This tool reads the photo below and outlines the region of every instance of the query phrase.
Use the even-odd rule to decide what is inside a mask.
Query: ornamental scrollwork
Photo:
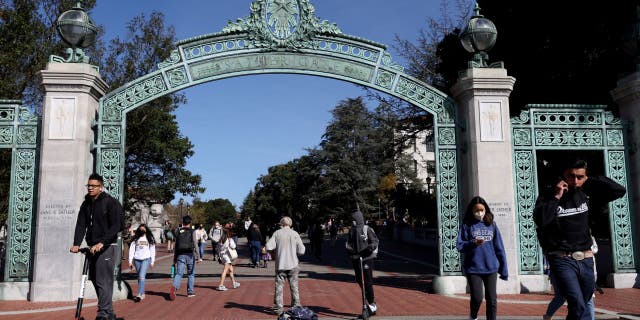
[[[439,128],[438,129],[438,144],[441,145],[455,145],[456,143],[456,139],[455,128],[451,127],[441,127]]]
[[[17,143],[20,144],[36,144],[38,134],[37,129],[37,127],[33,126],[19,126],[18,128],[17,139]]]
[[[0,144],[11,144],[13,141],[13,137],[14,127],[12,126],[0,126]]]
[[[104,106],[103,121],[118,121],[122,119],[122,112],[130,107],[135,106],[140,102],[156,95],[168,89],[160,73],[156,75],[130,85],[123,90],[114,92],[103,100]]]
[[[121,194],[120,178],[123,173],[123,168],[121,164],[122,158],[120,149],[103,149],[100,154],[100,167],[98,168],[99,172],[104,178],[104,185],[108,193],[115,198],[120,200]]]
[[[177,87],[184,84],[188,83],[189,81],[186,70],[184,67],[179,67],[181,68],[174,69],[167,72],[168,81],[172,87]]]
[[[614,250],[616,257],[614,262],[619,270],[634,270],[635,266],[633,251],[633,242],[631,226],[631,218],[629,214],[629,206],[628,193],[621,198],[610,203],[610,209],[612,217],[612,236],[617,250]],[[624,151],[607,151],[608,174],[613,180],[624,186],[627,186],[626,172],[626,168]]]
[[[624,138],[623,131],[620,129],[611,129],[613,130],[608,130],[606,131],[607,135],[607,145],[610,146],[624,146]]]
[[[161,69],[174,65],[181,61],[181,58],[180,53],[177,49],[173,49],[175,50],[172,50],[169,57],[164,61],[158,64],[158,68]]]
[[[575,129],[573,130],[535,129],[535,141],[537,146],[603,146],[603,135],[602,131],[598,129],[585,130]]]
[[[511,123],[514,124],[526,124],[529,122],[530,118],[530,111],[526,109],[524,110],[522,110],[519,116],[511,118]]]
[[[397,63],[393,61],[391,56],[390,53],[386,52],[384,52],[382,59],[382,65],[383,65],[392,69],[402,72],[404,71],[404,67]]]
[[[622,124],[622,122],[620,118],[615,117],[615,116],[612,112],[608,111],[605,111],[604,114],[605,123],[611,125],[618,125]]]
[[[246,33],[251,41],[250,45],[257,48],[284,48],[295,50],[315,47],[314,41],[315,35],[338,35],[343,34],[336,24],[332,24],[325,20],[321,22],[315,15],[315,9],[308,0],[256,0],[250,5],[251,15],[243,19],[238,19],[234,22],[230,22],[221,32],[229,34]]]
[[[437,122],[440,124],[450,124],[454,122],[455,116],[455,111],[451,105],[446,103],[443,97],[425,86],[410,79],[401,76],[396,87],[396,93],[406,99],[407,101],[412,102],[428,110],[437,115]]]
[[[526,129],[514,128],[513,131],[513,142],[515,146],[531,146],[532,144],[531,129],[527,128]]]
[[[516,205],[518,227],[518,241],[520,249],[520,270],[523,272],[540,271],[540,249],[539,249],[535,223],[533,221],[533,210],[536,198],[535,175],[536,168],[532,151],[515,151],[514,156]]]
[[[119,126],[103,126],[102,129],[102,143],[105,144],[118,144],[122,142],[122,136],[121,127]]]
[[[380,86],[384,88],[390,89],[393,83],[393,80],[395,75],[389,72],[382,70],[378,73],[378,74],[376,78],[376,85]]]
[[[461,257],[456,248],[456,244],[459,227],[458,194],[457,167],[456,150],[440,150],[438,154],[439,177],[438,181],[439,185],[439,198],[438,200],[442,207],[441,212],[441,225],[440,225],[442,237],[441,241],[442,252],[441,269],[443,273],[457,273],[461,272]]]

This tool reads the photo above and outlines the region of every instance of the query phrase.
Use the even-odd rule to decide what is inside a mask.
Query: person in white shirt
[[[138,273],[138,295],[134,299],[135,302],[139,302],[145,299],[145,280],[146,274],[149,268],[153,268],[155,262],[156,250],[156,242],[153,236],[152,232],[147,232],[147,227],[145,224],[141,224],[136,230],[129,249],[129,267],[133,272],[133,267]]]
[[[207,233],[205,229],[204,228],[203,224],[199,224],[198,228],[196,231],[196,237],[198,241],[198,248],[200,256],[200,257],[199,261],[202,262],[203,261],[204,251],[206,246],[206,242],[208,239]]]

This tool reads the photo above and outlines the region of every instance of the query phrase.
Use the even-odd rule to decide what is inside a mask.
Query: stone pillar
[[[69,249],[72,245],[78,209],[86,193],[85,184],[94,167],[94,161],[91,151],[94,135],[91,124],[96,118],[98,107],[98,101],[109,88],[92,65],[81,63],[49,63],[46,69],[40,72],[43,87],[46,93],[43,105],[37,221],[36,221],[33,282],[31,284],[30,301],[70,301],[78,298],[83,255],[70,253]]]
[[[628,194],[631,207],[631,213],[636,217],[631,217],[634,222],[634,239],[640,238],[640,138],[640,106],[640,70],[618,81],[618,87],[611,92],[612,97],[619,107],[621,117],[623,120],[627,129],[626,141],[627,151],[628,185],[629,187]],[[612,273],[608,284],[617,287],[628,287],[633,286],[640,289],[640,278],[637,273],[621,274]],[[636,243],[634,256],[637,267],[640,262],[640,245]]]
[[[515,202],[511,128],[510,124],[509,97],[513,89],[515,78],[508,76],[505,68],[473,68],[465,70],[451,90],[458,103],[458,121],[460,130],[462,175],[459,180],[462,186],[461,203],[461,215],[472,197],[481,196],[488,202],[501,233],[506,251],[509,274],[509,281],[498,280],[498,293],[520,293],[517,233],[517,226],[514,207]]]

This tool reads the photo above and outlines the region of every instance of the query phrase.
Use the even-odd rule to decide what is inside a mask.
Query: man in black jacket
[[[115,264],[118,232],[122,230],[123,208],[118,201],[103,191],[103,178],[99,175],[94,173],[89,176],[87,187],[88,192],[79,210],[75,231],[73,246],[71,247],[70,252],[75,253],[79,252],[79,247],[84,239],[90,248],[89,255],[89,276],[96,290],[98,301],[98,311],[96,320],[111,320],[116,319],[112,303],[113,288],[114,280],[113,276]]]
[[[551,271],[556,277],[558,287],[553,290],[559,290],[568,302],[568,314],[567,319],[591,319],[591,314],[586,305],[591,298],[595,288],[593,251],[591,251],[592,241],[589,222],[593,217],[608,213],[593,203],[601,204],[610,202],[624,196],[626,192],[624,187],[610,179],[602,176],[587,176],[587,163],[583,160],[575,160],[565,167],[562,179],[557,182],[554,189],[538,198],[534,211],[533,217],[537,227],[538,237],[544,253],[548,259]]]
[[[351,258],[356,280],[365,293],[366,298],[370,315],[375,314],[378,308],[375,302],[375,298],[373,286],[373,280],[374,260],[377,256],[379,240],[374,230],[366,225],[364,219],[363,214],[358,210],[352,214],[353,220],[353,224],[349,232],[346,244],[346,249]],[[360,263],[360,258],[362,258],[362,266]]]

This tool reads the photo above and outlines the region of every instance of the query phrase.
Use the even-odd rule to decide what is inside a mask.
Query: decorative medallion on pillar
[[[56,29],[65,43],[71,47],[66,50],[68,56],[66,59],[60,56],[50,55],[50,62],[69,63],[89,63],[89,57],[84,53],[83,49],[89,47],[95,42],[96,36],[98,30],[95,24],[82,7],[80,2],[77,2],[75,6],[70,10],[66,11],[59,16],[56,22]]]
[[[504,68],[503,62],[497,62],[487,65],[488,57],[487,51],[488,51],[494,47],[497,37],[497,30],[493,22],[480,14],[480,6],[476,3],[475,5],[474,14],[468,22],[460,37],[462,45],[466,51],[474,54],[472,59],[468,63],[468,68]]]

